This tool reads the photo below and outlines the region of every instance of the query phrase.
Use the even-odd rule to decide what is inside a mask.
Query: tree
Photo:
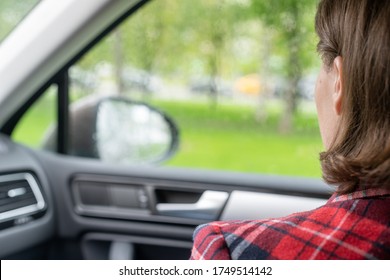
[[[217,79],[221,74],[222,53],[224,49],[229,36],[230,26],[230,18],[228,12],[229,12],[226,1],[222,0],[216,0],[212,1],[204,1],[202,2],[204,10],[202,14],[200,25],[199,27],[202,32],[197,33],[204,38],[202,43],[201,41],[202,51],[206,61],[206,70],[210,77],[210,91],[209,93],[212,107],[216,108],[218,100],[218,83]]]
[[[196,73],[187,73],[197,76],[201,74],[208,78],[207,86],[211,107],[215,109],[218,103],[219,85],[218,79],[223,75],[223,71],[226,62],[231,58],[225,55],[232,38],[234,21],[233,8],[230,0],[198,0],[196,1],[179,1],[181,6],[178,6],[177,20],[172,31],[175,34],[176,50],[178,45],[180,48],[174,53],[176,57],[175,61],[181,60],[190,69],[189,64],[196,64],[202,67],[197,67]]]
[[[313,28],[313,13],[316,1],[312,0],[280,0],[270,1],[252,0],[252,5],[254,13],[258,16],[265,26],[272,29],[276,32],[279,39],[279,44],[285,46],[286,50],[283,55],[285,71],[288,86],[284,96],[285,104],[285,110],[280,122],[280,130],[283,134],[292,131],[292,120],[297,108],[298,90],[298,85],[299,81],[302,77],[303,71],[305,67],[309,63],[310,59],[305,58],[305,50],[308,41],[311,41],[309,30]],[[308,18],[311,19],[308,26]]]
[[[123,59],[125,63],[146,72],[144,84],[146,85],[151,82],[149,81],[150,75],[156,71],[157,63],[161,57],[166,45],[165,37],[167,32],[166,29],[172,15],[172,7],[176,5],[173,1],[160,1],[162,0],[149,3],[138,13],[120,27],[121,31],[122,44],[125,51],[123,51]],[[148,90],[148,87],[144,87],[146,91]],[[145,92],[148,96],[150,92]]]
[[[113,67],[113,74],[119,95],[124,92],[126,82],[124,79],[126,67],[133,68],[140,72],[145,71],[144,79],[149,79],[151,75],[156,69],[157,62],[161,57],[162,52],[165,47],[164,38],[166,34],[165,30],[171,14],[171,2],[159,0],[149,3],[140,11],[115,29],[112,33],[89,52],[82,60],[80,64],[82,68],[89,69],[96,66],[98,62],[106,61]],[[145,80],[142,82],[147,85],[151,81]],[[146,92],[145,96],[150,94],[150,92]],[[148,90],[147,86],[143,89]]]

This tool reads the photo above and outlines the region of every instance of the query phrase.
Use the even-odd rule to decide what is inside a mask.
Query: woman
[[[316,102],[321,135],[326,151],[321,153],[320,157],[324,178],[326,182],[337,186],[336,192],[325,205],[317,209],[277,219],[245,221],[217,222],[199,226],[194,232],[194,244],[191,259],[390,259],[390,10],[390,1],[376,0],[321,0],[318,7],[315,25],[319,38],[318,51],[322,59],[322,67],[316,83]]]

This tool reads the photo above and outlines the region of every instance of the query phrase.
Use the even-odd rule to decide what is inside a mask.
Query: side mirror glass
[[[166,160],[174,154],[178,145],[178,131],[176,126],[168,116],[144,103],[137,103],[121,98],[108,98],[100,101],[97,107],[96,118],[96,128],[95,137],[96,149],[98,157],[104,161],[138,164],[144,164],[160,162]]]

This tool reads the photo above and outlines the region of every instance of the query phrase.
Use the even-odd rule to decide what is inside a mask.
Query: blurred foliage
[[[133,67],[166,76],[188,80],[194,77],[220,77],[231,80],[252,73],[260,73],[264,76],[277,76],[292,80],[312,72],[319,64],[315,51],[316,40],[313,23],[317,0],[274,0],[270,1],[256,0],[155,0],[149,2],[125,22],[110,36],[105,39],[78,64],[85,69],[92,69],[100,62],[105,61],[116,67],[119,76],[124,67]],[[1,0],[0,5],[0,38],[8,33],[17,23],[39,0]]]
[[[215,72],[227,78],[259,71],[263,58],[261,52],[265,44],[271,44],[270,58],[273,74],[287,76],[289,62],[288,56],[291,51],[297,51],[303,67],[303,71],[308,72],[315,66],[316,57],[315,48],[316,41],[314,33],[313,24],[316,0],[275,0],[271,1],[253,0],[199,0],[195,1],[185,0],[159,0],[148,3],[127,21],[119,27],[121,34],[123,51],[123,59],[125,63],[134,67],[164,74],[183,75],[189,77],[196,75],[209,75]],[[103,60],[114,63],[113,45],[116,37],[112,35],[106,38],[81,64],[85,67],[90,67]],[[299,49],[295,50],[291,45],[291,40],[299,44]],[[293,29],[296,34],[292,40],[289,35]],[[215,70],[213,64],[218,64],[219,70]],[[263,36],[269,36],[266,41]]]
[[[261,19],[261,20],[267,28],[271,29],[275,36],[272,44],[275,48],[275,53],[285,58],[276,67],[280,68],[276,71],[289,75],[288,71],[293,72],[297,70],[290,64],[289,56],[295,55],[299,58],[299,62],[302,66],[303,70],[307,69],[316,64],[317,61],[315,53],[316,39],[314,31],[314,19],[317,0],[284,0],[268,1],[252,0],[251,11],[253,15]]]
[[[314,18],[317,0],[199,0],[195,1],[159,0],[148,3],[99,45],[79,64],[83,67],[89,68],[104,60],[114,67],[118,92],[123,92],[124,83],[122,74],[125,68],[141,69],[147,72],[186,83],[198,78],[208,79],[208,93],[212,108],[216,108],[219,99],[218,84],[219,77],[230,82],[249,74],[258,73],[264,96],[275,94],[268,84],[272,80],[284,88],[278,93],[284,100],[284,113],[279,124],[279,132],[290,133],[293,129],[293,117],[297,110],[300,91],[299,84],[304,77],[309,75],[319,66],[315,48],[317,39],[314,30]],[[261,113],[264,101],[258,99],[258,112],[256,117],[259,121],[267,116]]]
[[[316,1],[312,0],[288,0],[266,1],[252,0],[252,10],[254,14],[258,16],[267,27],[277,31],[276,42],[271,45],[280,47],[277,48],[281,55],[282,60],[279,61],[280,73],[287,77],[288,88],[285,92],[284,101],[285,99],[285,107],[284,114],[279,126],[281,132],[286,133],[291,132],[293,125],[292,118],[296,111],[299,92],[298,86],[304,72],[310,65],[314,52],[313,37],[309,35],[314,33],[314,26],[313,22],[315,5]]]

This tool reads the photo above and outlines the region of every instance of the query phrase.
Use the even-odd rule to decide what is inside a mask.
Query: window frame
[[[0,130],[3,134],[11,137],[16,127],[25,114],[45,92],[53,84],[57,85],[57,120],[56,120],[58,128],[56,138],[56,152],[60,154],[67,154],[69,146],[69,140],[67,136],[69,136],[69,90],[70,86],[69,69],[74,65],[88,52],[96,45],[109,35],[113,30],[121,24],[129,17],[139,9],[152,0],[141,0],[128,10],[126,11],[113,22],[105,29],[104,29],[72,58],[67,61],[58,71],[33,94],[31,96],[28,100],[5,121],[3,126]]]

